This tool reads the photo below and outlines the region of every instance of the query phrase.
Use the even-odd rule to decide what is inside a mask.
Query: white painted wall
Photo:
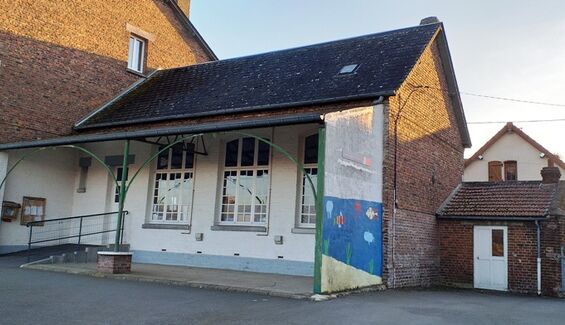
[[[254,232],[232,231],[211,231],[217,212],[217,199],[220,171],[223,164],[221,159],[226,137],[206,135],[205,139],[209,156],[196,155],[194,175],[194,191],[192,223],[192,231],[183,230],[143,229],[141,225],[149,220],[150,196],[152,191],[154,163],[143,169],[133,184],[127,197],[125,207],[130,213],[126,218],[126,229],[125,242],[130,243],[133,250],[153,251],[158,252],[162,251],[195,254],[200,250],[202,254],[232,256],[237,252],[242,257],[273,259],[283,256],[285,260],[314,262],[314,234],[297,234],[290,232],[295,226],[297,210],[297,195],[299,176],[297,167],[280,152],[273,149],[271,163],[271,192],[268,234],[262,234]],[[113,194],[106,171],[94,162],[88,172],[86,193],[73,193],[73,215],[96,213],[113,211],[113,205],[110,201]],[[249,132],[273,139],[275,143],[289,151],[292,156],[302,156],[299,152],[301,138],[317,130],[317,125],[303,125],[254,130]],[[132,140],[131,154],[135,154],[136,163],[130,166],[130,178],[148,156],[156,152],[156,147]],[[123,150],[123,142],[110,142],[101,144],[92,144],[87,146],[96,153],[102,155],[121,155]],[[284,239],[283,245],[274,245],[274,235],[282,235]],[[200,242],[195,240],[195,233],[204,233],[204,240]],[[75,187],[78,187],[78,170],[75,179]]]
[[[464,169],[463,181],[488,181],[488,161],[500,161],[513,160],[517,161],[518,180],[541,180],[540,170],[548,165],[548,158],[540,158],[540,152],[518,135],[514,133],[507,133],[487,149],[483,155],[483,160],[476,160],[471,163]],[[564,170],[560,169],[561,173],[565,176]]]
[[[70,216],[72,212],[74,181],[78,169],[77,154],[69,149],[58,149],[56,150],[45,150],[22,161],[8,177],[4,194],[4,200],[16,202],[21,204],[24,196],[46,198],[46,219]],[[1,222],[0,227],[0,246],[27,245],[28,237],[28,228],[20,223],[20,217],[16,220],[11,222]],[[9,151],[8,167],[11,167],[27,150]]]

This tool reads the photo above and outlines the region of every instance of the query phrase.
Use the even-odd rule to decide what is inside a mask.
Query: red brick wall
[[[537,252],[536,225],[532,222],[479,222],[439,220],[440,232],[441,263],[440,272],[442,284],[467,287],[473,287],[473,225],[496,225],[508,227],[508,281],[509,291],[514,292],[534,294],[537,292],[537,271],[536,264]],[[559,253],[560,229],[557,219],[553,218],[549,221],[541,223],[542,227],[542,290],[544,295],[555,295],[559,292],[561,267],[555,253]]]
[[[439,280],[439,254],[438,231],[435,213],[443,201],[460,182],[463,171],[463,147],[452,107],[451,100],[445,91],[436,89],[447,89],[443,68],[435,42],[425,52],[396,96],[389,98],[387,105],[388,113],[385,119],[385,130],[389,130],[385,141],[384,182],[384,202],[383,235],[385,250],[384,277],[389,287],[431,285]],[[403,106],[398,125],[397,170],[398,180],[397,184],[398,212],[396,218],[396,240],[392,239],[393,227],[394,149],[394,121],[401,107]],[[432,88],[413,90],[418,86],[429,86]]]
[[[160,0],[130,0],[110,1],[92,0],[74,1],[15,0],[0,2],[0,92],[0,143],[12,142],[70,134],[74,123],[140,78],[126,71],[130,32],[126,28],[127,23],[153,35],[153,40],[149,40],[147,62],[149,69],[183,66],[209,60],[201,46],[178,21],[169,5]]]

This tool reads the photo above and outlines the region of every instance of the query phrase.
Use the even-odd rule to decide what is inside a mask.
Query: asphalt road
[[[214,291],[146,283],[94,278],[76,275],[19,269],[18,265],[24,261],[19,257],[0,257],[0,324],[257,324],[482,324],[565,324],[565,300],[495,294],[487,294],[469,291],[429,290],[404,290],[354,295],[319,303],[268,297],[259,295]]]

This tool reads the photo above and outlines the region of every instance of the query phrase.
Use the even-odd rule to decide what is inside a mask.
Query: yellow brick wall
[[[12,0],[0,2],[0,30],[11,34],[28,37],[35,40],[75,49],[127,62],[129,33],[126,29],[126,22],[154,35],[155,40],[149,43],[148,67],[153,68],[165,68],[188,65],[209,60],[196,41],[188,34],[177,20],[169,6],[161,0],[43,0]]]

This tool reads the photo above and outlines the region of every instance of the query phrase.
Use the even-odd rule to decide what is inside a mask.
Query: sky
[[[443,0],[386,0],[192,0],[190,19],[220,59],[236,57],[340,39],[418,25],[422,17],[437,16],[444,24],[464,108],[473,146],[465,152],[466,158],[477,150],[505,124],[473,124],[473,122],[544,120],[549,119],[564,119],[564,121],[535,123],[515,122],[516,125],[552,152],[565,158],[565,143],[562,131],[565,127],[565,1],[559,0],[475,0],[471,1]],[[562,106],[530,104],[472,96],[467,93],[555,104]]]

